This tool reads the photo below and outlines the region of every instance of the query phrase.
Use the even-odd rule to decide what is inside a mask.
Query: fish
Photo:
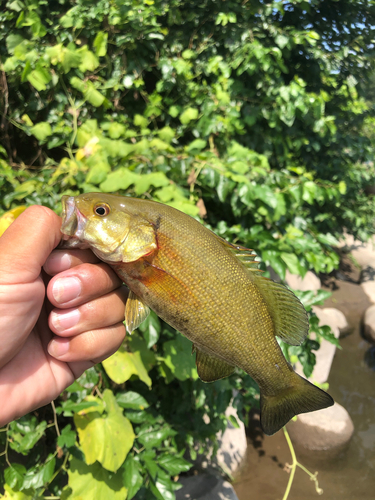
[[[129,289],[129,296],[125,308],[125,324],[129,334],[146,319],[151,309],[162,319],[191,341],[196,355],[197,372],[202,382],[212,382],[231,375],[237,366],[250,375],[258,384],[260,391],[260,423],[265,434],[272,435],[282,428],[295,415],[322,409],[335,404],[330,395],[297,374],[284,357],[276,337],[291,345],[300,345],[307,337],[309,325],[307,313],[298,298],[286,287],[263,276],[252,250],[227,242],[195,219],[167,205],[153,201],[102,193],[87,193],[76,196],[62,196],[62,248],[90,248],[97,257],[111,267]]]

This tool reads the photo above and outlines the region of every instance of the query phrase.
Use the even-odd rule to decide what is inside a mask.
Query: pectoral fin
[[[125,315],[126,329],[130,334],[134,330],[148,317],[150,310],[148,306],[138,297],[130,290],[129,296],[126,303],[125,311]]]
[[[196,365],[199,377],[204,382],[212,382],[223,378],[228,376],[233,373],[235,367],[229,364],[214,356],[209,355],[201,351],[195,346],[193,348],[196,352]]]

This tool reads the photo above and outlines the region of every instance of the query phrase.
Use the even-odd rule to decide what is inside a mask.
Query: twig
[[[3,456],[5,456],[5,459],[9,467],[11,467],[11,463],[9,462],[8,455],[8,447],[9,441],[8,436],[7,434],[6,439],[5,449],[1,454],[0,452],[0,457]],[[0,429],[3,431],[4,431],[8,432],[9,428],[9,424],[8,424],[5,429]]]
[[[301,464],[297,460],[293,445],[287,430],[284,425],[283,430],[288,445],[292,458],[292,465],[286,464],[290,471],[290,475],[288,483],[282,500],[287,500],[290,492],[294,477],[297,466],[301,468],[305,473],[309,475],[311,480],[314,481],[316,491],[319,495],[323,495],[323,490],[319,486],[317,478],[318,471],[313,474]]]
[[[56,430],[57,436],[60,436],[60,431],[58,426],[57,417],[54,401],[51,401],[51,405],[53,410],[54,418],[54,425]]]

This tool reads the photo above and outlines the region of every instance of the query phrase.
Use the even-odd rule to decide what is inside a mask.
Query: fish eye
[[[102,217],[103,217],[109,214],[110,210],[110,208],[107,204],[101,203],[102,204],[97,204],[94,208],[94,213],[99,216]]]

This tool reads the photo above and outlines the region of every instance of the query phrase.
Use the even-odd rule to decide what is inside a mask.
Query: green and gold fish
[[[73,197],[63,196],[63,221],[62,228],[64,247],[89,248],[103,261],[109,264],[130,290],[125,312],[126,325],[129,332],[138,327],[152,309],[164,320],[192,341],[199,377],[206,382],[215,381],[231,374],[236,366],[242,368],[258,383],[260,390],[261,424],[265,434],[272,435],[297,414],[321,409],[333,405],[333,400],[329,395],[295,373],[284,357],[275,336],[292,345],[300,345],[308,334],[308,318],[303,306],[295,295],[285,287],[262,276],[251,250],[228,243],[189,216],[169,206],[151,201],[98,193],[90,193]]]

